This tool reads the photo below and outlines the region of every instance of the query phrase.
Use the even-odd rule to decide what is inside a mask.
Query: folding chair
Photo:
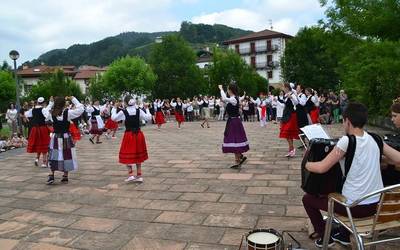
[[[328,209],[328,218],[326,223],[323,244],[323,249],[327,249],[331,231],[332,221],[335,220],[345,227],[349,232],[353,234],[357,244],[357,249],[363,250],[365,246],[370,246],[373,250],[377,244],[400,240],[400,237],[378,240],[378,235],[379,231],[393,228],[400,227],[400,184],[396,184],[373,192],[364,196],[350,204],[346,204],[346,199],[343,195],[336,193],[329,194]],[[378,204],[376,214],[372,216],[364,218],[353,218],[350,209],[358,205],[366,199],[380,194],[380,200]],[[343,205],[346,208],[347,216],[342,216],[334,214],[334,207],[335,203]],[[364,242],[364,238],[372,236],[372,240],[368,242]]]

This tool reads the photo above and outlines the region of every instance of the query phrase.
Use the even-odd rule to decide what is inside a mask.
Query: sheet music
[[[302,128],[301,129],[309,140],[317,138],[327,139],[331,139],[329,135],[326,132],[321,125],[317,124],[312,124],[314,125],[309,125]]]

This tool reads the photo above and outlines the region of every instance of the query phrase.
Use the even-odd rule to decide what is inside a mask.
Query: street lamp
[[[9,53],[10,58],[13,60],[14,64],[14,74],[16,85],[16,105],[18,121],[18,127],[21,134],[22,132],[22,124],[20,114],[20,106],[19,87],[19,83],[17,73],[16,61],[19,57],[20,56],[18,52],[19,51],[13,50]]]

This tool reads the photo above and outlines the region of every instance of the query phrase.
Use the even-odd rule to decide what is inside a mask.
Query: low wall
[[[399,129],[395,128],[394,124],[393,123],[390,118],[386,117],[373,117],[369,118],[369,125],[375,126],[381,128],[395,132],[399,132]]]

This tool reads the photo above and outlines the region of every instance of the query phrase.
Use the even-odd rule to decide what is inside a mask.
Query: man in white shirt
[[[356,147],[353,160],[342,190],[343,195],[349,204],[371,192],[383,188],[382,179],[380,169],[380,158],[381,158],[379,146],[372,136],[362,129],[367,122],[368,111],[366,107],[361,104],[351,103],[347,108],[343,114],[343,124],[346,134],[355,136],[356,140]],[[326,196],[317,196],[305,194],[303,198],[303,205],[314,227],[315,231],[321,238],[315,241],[316,247],[322,247],[322,242],[325,225],[320,210],[327,211],[328,199]],[[325,159],[319,162],[307,162],[306,167],[310,172],[319,173],[325,173],[334,165],[345,158],[349,142],[348,136],[344,136],[339,141],[337,145]],[[357,206],[352,208],[351,211],[354,218],[368,217],[376,213],[377,204],[379,200],[379,195],[365,200]],[[342,228],[337,232],[332,234],[329,243],[330,247],[335,241],[345,245],[350,245],[349,233],[346,229]],[[383,155],[398,165],[400,162],[400,152],[383,143]],[[345,207],[335,204],[335,212],[343,215],[347,215]]]

